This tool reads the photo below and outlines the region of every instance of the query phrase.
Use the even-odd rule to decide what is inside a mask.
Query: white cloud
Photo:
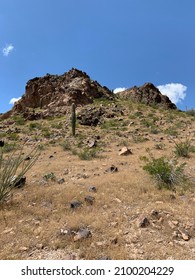
[[[21,97],[17,97],[19,98],[12,98],[9,102],[9,104],[14,105],[14,103],[21,99]]]
[[[12,44],[8,44],[3,48],[2,52],[4,56],[8,56],[10,53],[11,52],[13,51],[14,47]]]
[[[186,96],[187,87],[185,85],[178,83],[171,83],[169,84],[161,85],[157,86],[161,93],[169,97],[171,101],[175,104],[176,104],[185,98]]]
[[[120,87],[113,90],[115,91],[112,92],[116,93],[121,92],[127,89],[123,87],[123,88]]]

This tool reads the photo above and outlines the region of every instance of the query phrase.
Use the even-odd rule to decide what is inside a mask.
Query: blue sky
[[[13,106],[9,103],[12,98],[18,98],[24,93],[26,83],[29,79],[47,74],[62,74],[74,67],[84,71],[93,79],[111,89],[122,88],[129,88],[135,85],[139,86],[146,82],[152,82],[177,103],[178,108],[183,110],[195,108],[195,80],[194,76],[195,64],[195,15],[195,0],[55,0],[0,0],[0,112],[5,112]]]

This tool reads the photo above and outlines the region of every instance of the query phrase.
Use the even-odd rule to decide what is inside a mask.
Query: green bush
[[[62,144],[63,150],[66,151],[70,151],[71,149],[71,143],[68,141],[64,141]]]
[[[90,160],[97,157],[97,149],[95,148],[84,148],[84,149],[78,152],[77,153],[77,154],[81,160]]]
[[[29,128],[32,132],[32,130],[41,129],[42,127],[43,126],[39,123],[37,122],[33,122],[29,124]]]
[[[192,145],[191,141],[188,138],[187,140],[178,142],[179,143],[175,143],[175,147],[174,154],[175,152],[176,156],[181,157],[187,157],[185,158],[189,157],[190,152],[193,152],[194,148]]]
[[[55,181],[56,179],[56,177],[54,173],[52,172],[48,173],[47,173],[43,176],[43,180],[44,179],[47,181],[52,180],[50,181]]]
[[[184,169],[185,163],[178,165],[176,160],[169,160],[165,157],[161,157],[156,159],[152,157],[151,158],[143,168],[145,170],[154,178],[156,179],[158,184],[159,188],[164,187],[170,189],[174,189],[174,185],[178,185],[186,180],[186,176],[184,174]]]
[[[14,151],[11,155],[5,155],[4,147],[0,147],[0,203],[1,203],[8,199],[13,189],[17,183],[25,174],[35,163],[39,155],[38,148],[34,149],[28,154],[29,160],[25,160],[26,156],[23,152],[23,148],[18,151]]]

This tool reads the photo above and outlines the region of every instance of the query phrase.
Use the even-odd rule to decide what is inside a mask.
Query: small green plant
[[[142,143],[148,141],[148,138],[145,137],[141,135],[133,134],[132,137],[133,142],[136,143]]]
[[[178,165],[176,160],[169,160],[165,157],[162,157],[155,159],[152,155],[150,160],[149,158],[147,164],[142,168],[145,170],[154,178],[156,179],[159,187],[160,188],[164,187],[173,190],[175,187],[175,185],[178,185],[186,181],[186,177],[184,174],[184,169],[185,163]]]
[[[4,153],[7,153],[12,152],[17,149],[18,145],[14,144],[16,143],[10,142],[11,143],[6,142],[3,149]]]
[[[16,133],[11,133],[6,137],[10,140],[15,141],[19,140],[19,135]]]
[[[44,180],[49,181],[49,180],[54,181],[56,180],[56,177],[54,173],[52,172],[48,173],[46,173],[43,177]]]
[[[10,155],[5,155],[4,146],[0,148],[0,203],[6,201],[9,197],[12,191],[17,183],[35,163],[38,158],[39,154],[39,152],[36,148],[31,151],[27,156],[31,159],[27,161],[25,159],[26,155],[24,155],[23,150],[24,149],[22,149],[15,151]]]
[[[176,156],[180,157],[184,157],[188,158],[191,151],[192,152],[193,152],[193,148],[194,149],[190,140],[188,139],[184,141],[182,141],[175,143],[175,148],[174,152],[176,155]]]
[[[170,127],[166,129],[165,132],[167,134],[171,136],[177,136],[178,134],[178,133],[175,127]]]
[[[74,102],[72,105],[71,121],[72,135],[75,136],[76,132],[76,108]]]
[[[155,144],[154,148],[155,146],[155,149],[159,150],[163,150],[165,145],[162,143],[159,143]]]
[[[31,130],[41,129],[41,124],[37,122],[33,122],[29,124],[29,130],[30,130],[33,131]]]
[[[70,142],[66,140],[66,141],[63,142],[62,145],[64,151],[70,151],[71,150],[71,146]]]
[[[84,148],[84,149],[78,152],[77,153],[77,154],[81,160],[90,160],[97,157],[97,149],[95,148]]]
[[[58,129],[62,129],[63,127],[63,125],[60,121],[59,123],[55,123],[50,126],[53,128]]]
[[[15,116],[13,119],[15,120],[15,124],[18,125],[24,125],[26,121],[25,120],[22,116]]]

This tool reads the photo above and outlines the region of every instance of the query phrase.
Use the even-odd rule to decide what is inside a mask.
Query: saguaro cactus
[[[72,104],[72,108],[71,123],[72,131],[72,135],[75,136],[76,128],[76,107],[74,103]]]

